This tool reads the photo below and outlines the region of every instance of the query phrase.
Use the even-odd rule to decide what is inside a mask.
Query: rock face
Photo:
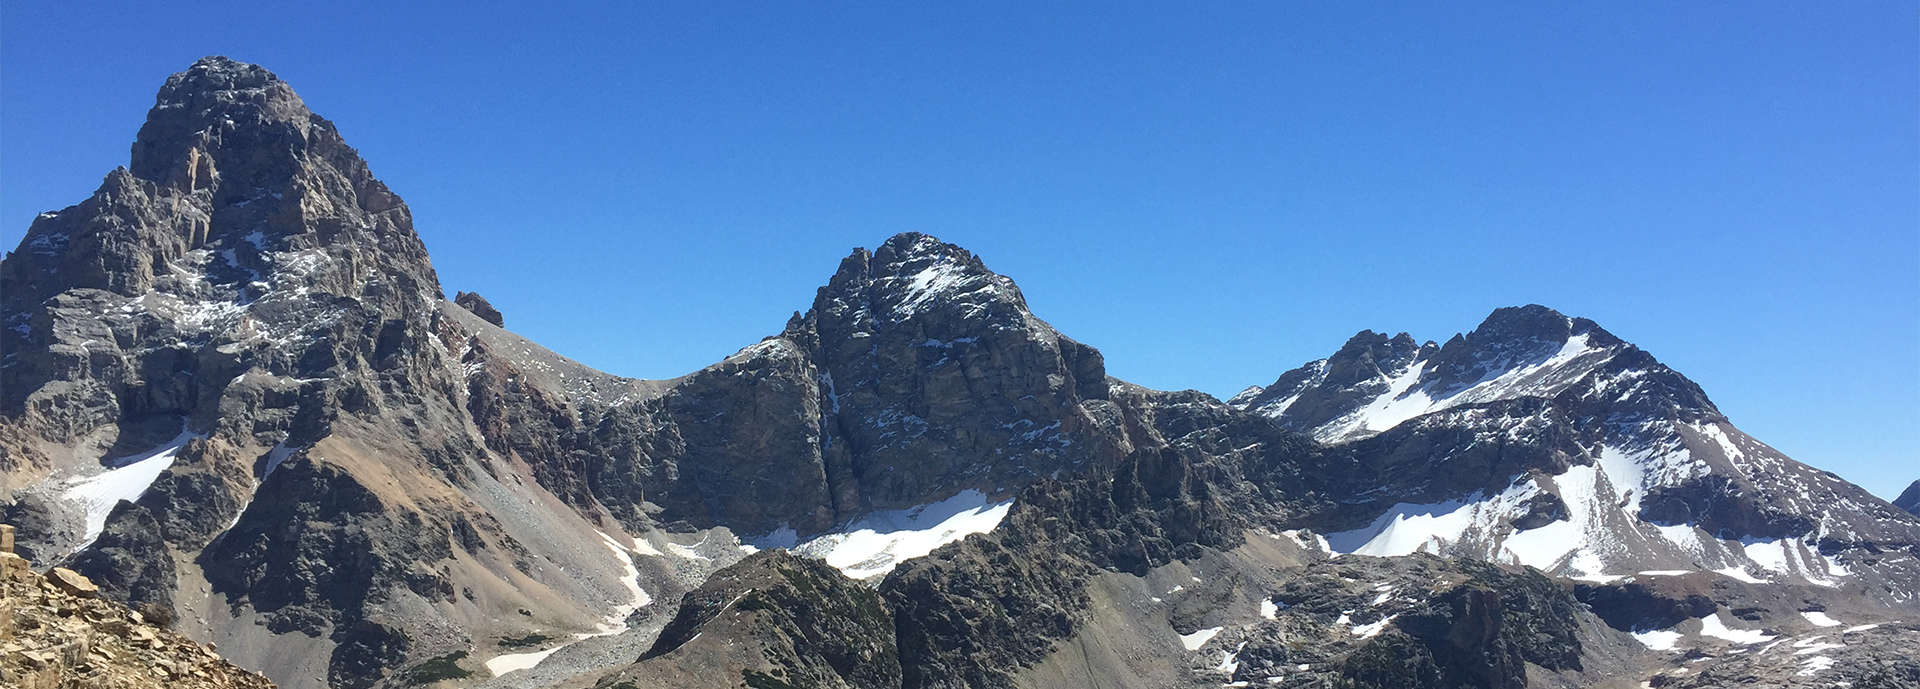
[[[1243,682],[1279,686],[1588,686],[1624,676],[1670,681],[1775,656],[1727,652],[1717,640],[1786,635],[1813,645],[1827,622],[1894,627],[1920,607],[1920,519],[1740,434],[1693,383],[1597,325],[1537,306],[1498,310],[1475,331],[1440,344],[1363,331],[1334,354],[1224,403],[1203,393],[1151,391],[1107,376],[1101,355],[1032,315],[1015,283],[963,249],[913,232],[849,254],[808,306],[775,334],[711,366],[668,381],[631,380],[596,371],[511,333],[486,299],[464,291],[448,302],[403,204],[287,85],[257,66],[208,57],[166,83],[125,167],[82,204],[41,216],[0,267],[0,516],[21,527],[20,548],[94,583],[101,597],[178,620],[182,630],[288,687],[514,686],[1181,687]],[[1827,657],[1872,661],[1908,634],[1843,632],[1866,646]],[[1712,656],[1713,665],[1684,665],[1667,648]]]

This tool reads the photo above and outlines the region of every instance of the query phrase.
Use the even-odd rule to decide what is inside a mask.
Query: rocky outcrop
[[[92,582],[71,570],[53,568],[45,578],[32,572],[24,559],[10,552],[0,552],[0,684],[21,689],[49,689],[72,687],[110,689],[270,689],[273,685],[263,677],[225,662],[208,647],[200,645],[125,606],[99,598]]]
[[[1240,543],[1243,518],[1233,513],[1204,475],[1178,451],[1146,448],[1114,467],[1069,480],[1041,480],[1023,491],[1006,520],[991,534],[969,538],[899,567],[880,587],[894,612],[906,687],[1012,687],[1019,668],[1040,661],[1084,623],[1089,602],[1085,589],[1096,574],[1111,570],[1143,576],[1155,568],[1198,556],[1207,549],[1229,549]]]
[[[1318,667],[1342,686],[1390,688],[1527,687],[1529,665],[1553,671],[1579,671],[1584,654],[1581,621],[1587,614],[1568,592],[1536,572],[1465,560],[1447,562],[1426,556],[1400,562],[1364,561],[1357,564],[1330,563],[1310,568],[1272,597],[1280,611],[1273,625],[1281,629],[1334,626],[1334,642],[1296,644],[1292,634],[1256,635],[1241,651],[1248,659],[1232,677],[1251,682],[1288,674],[1288,665]]]
[[[91,546],[81,551],[68,561],[68,566],[100,583],[108,597],[139,610],[172,610],[174,589],[177,585],[175,563],[160,526],[147,507],[122,501],[108,519],[108,526]]]
[[[677,612],[636,666],[599,681],[602,687],[640,687],[671,686],[677,675],[703,675],[706,684],[774,689],[782,687],[843,687],[851,689],[888,689],[900,687],[900,666],[895,646],[893,622],[879,594],[821,562],[796,557],[783,550],[759,552],[721,571],[683,598]],[[722,644],[748,644],[748,655],[716,653],[710,645],[696,645],[697,639],[710,634]]]
[[[471,312],[484,321],[496,327],[504,327],[503,315],[483,297],[477,293],[461,291],[457,293],[454,300],[455,304]]]

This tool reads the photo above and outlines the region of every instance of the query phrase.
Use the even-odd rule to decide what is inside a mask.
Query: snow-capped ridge
[[[1284,373],[1272,386],[1249,388],[1228,402],[1234,406],[1273,418],[1285,427],[1306,432],[1325,443],[1341,443],[1370,437],[1416,417],[1458,406],[1526,397],[1550,397],[1567,389],[1631,346],[1585,319],[1571,318],[1540,305],[1498,309],[1472,332],[1451,337],[1444,345],[1418,344],[1406,332],[1392,337],[1366,329],[1348,340],[1335,355]]]

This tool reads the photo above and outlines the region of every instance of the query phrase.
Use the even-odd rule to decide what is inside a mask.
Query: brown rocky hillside
[[[261,675],[236,667],[216,655],[213,650],[145,619],[142,613],[99,597],[97,587],[85,577],[64,568],[53,568],[44,576],[32,572],[26,559],[12,552],[12,526],[0,527],[0,653],[0,686],[35,689],[266,689],[275,686]]]

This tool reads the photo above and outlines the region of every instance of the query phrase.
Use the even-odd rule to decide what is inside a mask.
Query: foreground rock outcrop
[[[239,668],[217,656],[212,648],[193,641],[134,610],[99,597],[99,589],[82,575],[56,567],[43,576],[33,573],[24,557],[0,550],[0,685],[25,689],[271,689],[274,685],[257,673]]]

